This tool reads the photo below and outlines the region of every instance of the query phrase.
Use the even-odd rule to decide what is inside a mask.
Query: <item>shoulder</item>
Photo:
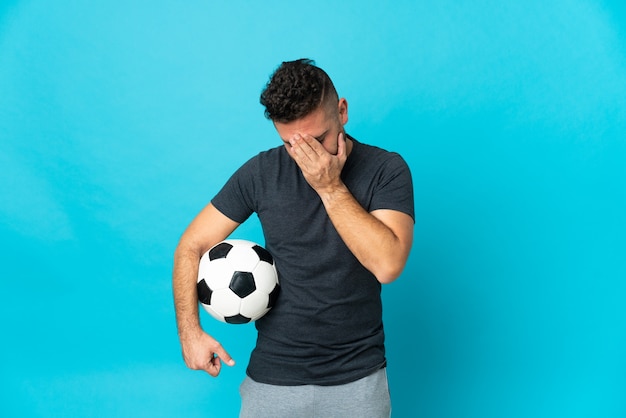
[[[353,151],[349,158],[352,158],[352,163],[360,166],[389,168],[409,171],[408,165],[402,156],[398,152],[392,151],[373,145],[368,144],[361,142],[350,136],[347,136],[354,142]]]
[[[237,170],[247,172],[260,170],[275,166],[282,163],[288,155],[282,146],[272,148],[258,153],[250,158]]]
[[[280,164],[286,161],[290,160],[290,158],[283,146],[281,145],[258,153],[249,160],[249,163],[261,165],[271,165]]]
[[[280,146],[260,152],[252,157],[245,163],[241,166],[235,175],[240,181],[248,183],[257,187],[261,185],[269,185],[278,182],[286,182],[297,174],[297,167],[283,146]]]

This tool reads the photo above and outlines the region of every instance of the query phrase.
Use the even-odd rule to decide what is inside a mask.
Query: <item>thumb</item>
[[[343,132],[340,132],[338,136],[338,146],[337,157],[341,158],[345,157],[346,151],[346,142],[345,137]]]

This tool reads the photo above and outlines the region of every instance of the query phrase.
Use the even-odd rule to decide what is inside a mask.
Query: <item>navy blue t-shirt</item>
[[[253,213],[257,213],[264,232],[266,249],[273,255],[279,275],[281,290],[276,304],[268,314],[256,322],[258,333],[257,344],[251,355],[247,374],[258,382],[280,385],[333,385],[351,382],[366,376],[386,364],[380,283],[352,254],[334,228],[317,193],[308,185],[299,168],[282,146],[258,154],[237,170],[211,202],[219,211],[234,221],[242,223]],[[409,167],[398,154],[360,143],[350,137],[354,145],[342,172],[342,179],[357,201],[369,212],[378,209],[394,209],[414,217],[413,189]]]

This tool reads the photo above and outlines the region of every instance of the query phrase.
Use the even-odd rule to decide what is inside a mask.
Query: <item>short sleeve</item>
[[[402,157],[398,154],[392,153],[390,158],[386,161],[373,194],[370,206],[370,210],[385,209],[397,210],[407,214],[415,220],[414,207],[414,198],[412,177],[408,165]]]
[[[216,195],[211,202],[219,211],[229,218],[238,223],[242,223],[248,219],[255,210],[255,187],[254,183],[255,177],[255,170],[258,165],[258,159],[255,157],[248,161],[235,172]]]

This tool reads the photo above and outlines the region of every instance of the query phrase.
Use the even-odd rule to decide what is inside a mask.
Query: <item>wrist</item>
[[[324,188],[325,189],[318,190],[318,194],[325,205],[331,204],[342,201],[352,196],[350,192],[343,182],[340,181],[336,184],[330,185]]]
[[[185,340],[194,339],[203,332],[198,318],[189,318],[183,321],[179,321],[178,326],[178,332],[180,340]]]

